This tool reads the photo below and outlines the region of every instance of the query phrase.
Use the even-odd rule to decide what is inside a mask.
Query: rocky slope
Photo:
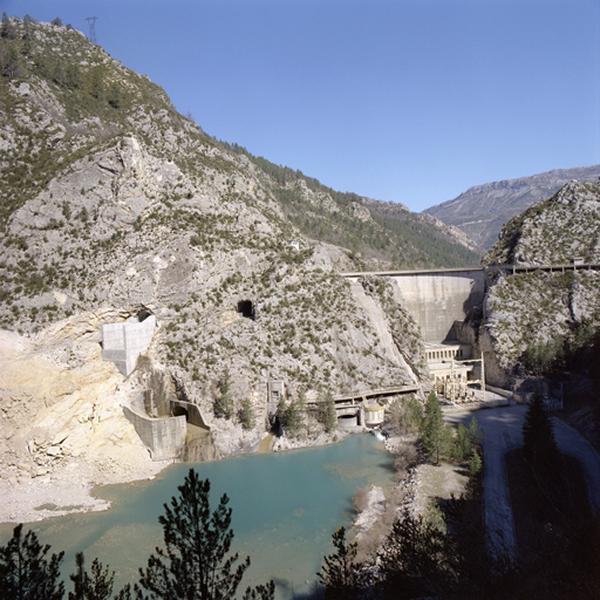
[[[12,20],[0,33],[0,329],[7,330],[4,357],[0,362],[0,433],[5,454],[0,456],[7,510],[0,518],[32,518],[30,512],[11,513],[31,487],[31,477],[48,478],[47,492],[57,494],[64,473],[80,473],[77,485],[86,491],[92,483],[144,476],[155,471],[120,406],[138,403],[158,373],[176,383],[179,394],[197,404],[212,433],[215,451],[219,455],[251,449],[265,432],[267,380],[283,378],[293,399],[303,390],[309,399],[336,393],[417,381],[422,355],[414,324],[408,315],[396,313],[393,333],[380,329],[392,326],[383,308],[366,309],[337,271],[379,265],[437,264],[445,252],[429,255],[422,239],[418,245],[402,233],[418,223],[420,237],[433,230],[439,246],[464,257],[473,255],[446,230],[406,213],[401,228],[373,215],[365,198],[333,192],[301,174],[251,156],[242,149],[217,142],[175,111],[163,91],[144,77],[131,72],[76,32],[65,27]],[[156,314],[158,327],[148,354],[128,379],[100,358],[100,324],[135,316],[140,310]],[[229,420],[215,417],[212,409],[217,387],[230,373],[236,414],[243,399],[249,399],[256,415],[256,427],[245,432],[236,416]],[[237,310],[239,301],[251,301],[256,319],[246,318]],[[61,495],[40,501],[65,506]],[[317,422],[309,421],[315,437],[321,434]]]
[[[505,225],[501,231],[499,241],[485,254],[484,261],[488,264],[518,264],[523,265],[568,264],[577,256],[588,263],[600,263],[600,184],[573,181],[565,185],[552,197],[531,207]]]
[[[164,463],[152,462],[147,451],[129,422],[124,419],[121,404],[129,395],[128,387],[134,382],[125,382],[113,365],[100,359],[98,336],[77,328],[68,333],[54,329],[32,339],[0,330],[0,494],[3,499],[0,521],[12,520],[31,521],[76,510],[106,508],[107,502],[91,497],[90,490],[94,482],[115,483],[153,475],[164,467]],[[98,315],[89,315],[88,325],[96,320]]]
[[[600,325],[600,272],[595,270],[579,270],[575,272],[538,272],[500,276],[489,289],[485,310],[487,317],[480,330],[479,341],[488,358],[490,377],[498,383],[506,383],[517,373],[540,373],[567,354],[578,351],[592,340]],[[574,256],[580,256],[588,263],[600,263],[600,184],[571,182],[565,185],[552,197],[531,207],[506,225],[499,240],[486,256],[485,261],[489,264],[506,262],[529,265],[570,263]]]
[[[600,178],[600,164],[595,166],[567,169],[558,169],[527,177],[499,181],[472,187],[454,199],[430,208],[425,211],[446,223],[458,227],[470,238],[478,250],[485,251],[495,243],[503,225],[530,206],[553,195],[565,184],[571,180],[596,181]]]

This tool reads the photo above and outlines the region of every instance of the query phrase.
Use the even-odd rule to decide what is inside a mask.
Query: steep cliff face
[[[500,276],[490,288],[486,300],[486,319],[480,331],[480,342],[490,361],[489,375],[499,383],[507,382],[514,372],[540,373],[558,366],[570,356],[591,342],[600,325],[600,272],[592,270],[579,270],[562,273],[537,272]],[[567,264],[575,257],[582,257],[586,263],[600,263],[600,188],[597,184],[570,182],[551,198],[533,206],[507,224],[499,241],[486,255],[485,260],[491,264],[505,262],[528,265]]]
[[[588,181],[597,181],[600,176],[600,164],[595,166],[567,169],[558,169],[527,177],[498,181],[472,187],[454,199],[428,209],[426,213],[434,216],[446,223],[455,226],[463,231],[480,251],[485,251],[495,243],[502,228],[508,221],[522,212],[530,206],[551,196],[571,180]]]

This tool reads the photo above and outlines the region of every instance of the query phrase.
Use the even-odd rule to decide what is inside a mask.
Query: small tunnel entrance
[[[139,322],[141,322],[153,314],[151,310],[144,306],[145,307],[142,307],[137,311],[136,316]]]
[[[248,300],[240,300],[237,304],[237,312],[243,315],[243,317],[248,318],[252,320],[256,320],[256,314],[255,307],[252,301]]]

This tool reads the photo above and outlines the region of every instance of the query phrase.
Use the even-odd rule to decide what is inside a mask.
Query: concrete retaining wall
[[[122,407],[126,418],[131,422],[142,441],[148,449],[153,460],[163,460],[180,458],[185,448],[187,426],[185,416],[153,418],[141,414],[129,407]]]

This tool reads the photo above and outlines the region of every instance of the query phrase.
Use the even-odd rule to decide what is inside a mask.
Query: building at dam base
[[[452,402],[467,402],[474,401],[475,395],[472,388],[476,386],[483,390],[485,386],[485,370],[483,356],[476,358],[472,358],[472,349],[470,345],[457,343],[434,344],[428,343],[425,347],[427,362],[432,381],[432,389]]]

